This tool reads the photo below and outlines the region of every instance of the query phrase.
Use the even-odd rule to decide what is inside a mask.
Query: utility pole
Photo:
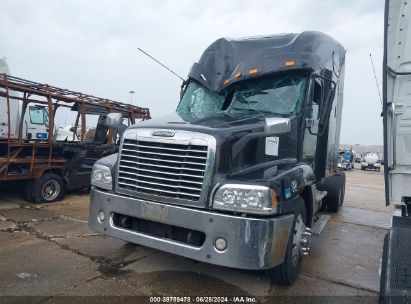
[[[132,90],[128,93],[130,93],[130,104],[133,105],[133,94],[136,93]]]

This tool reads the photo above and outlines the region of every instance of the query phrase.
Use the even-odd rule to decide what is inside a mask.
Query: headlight
[[[277,200],[275,192],[270,188],[262,186],[235,184],[226,184],[219,188],[214,196],[213,205],[214,209],[226,210],[240,212],[258,214],[269,214],[277,212]]]
[[[96,187],[108,190],[112,190],[112,178],[110,169],[108,167],[98,164],[94,164],[93,166],[91,180],[91,184]]]

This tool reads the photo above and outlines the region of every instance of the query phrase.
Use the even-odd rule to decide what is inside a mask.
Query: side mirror
[[[118,126],[122,124],[122,119],[123,121],[122,114],[120,113],[109,113],[107,116],[106,121],[106,125],[109,127],[114,127]]]
[[[273,117],[269,118],[266,118],[265,121],[264,132],[267,134],[280,134],[289,133],[291,130],[291,126],[290,119],[288,118],[282,118]]]

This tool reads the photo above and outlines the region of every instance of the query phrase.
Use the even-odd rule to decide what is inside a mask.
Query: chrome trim
[[[140,168],[139,170],[142,171],[158,173],[168,175],[172,175],[172,173],[157,171],[153,170],[149,170]],[[182,173],[182,174],[179,175],[184,176],[197,178],[198,176],[187,174]],[[136,174],[137,176],[137,173],[133,173],[125,172],[125,171],[122,173],[131,174]],[[122,167],[128,167],[126,166],[122,165],[124,166]],[[121,170],[118,172],[122,172]]]
[[[89,226],[94,230],[106,235],[127,241],[200,261],[228,267],[244,269],[252,269],[256,270],[273,268],[283,262],[284,257],[294,219],[292,214],[266,218],[252,218],[220,213],[211,211],[160,203],[124,196],[92,188],[90,200]],[[167,216],[160,218],[158,222],[203,232],[205,236],[205,242],[199,247],[193,246],[169,239],[162,238],[115,226],[111,220],[113,213],[123,214],[129,216],[157,221],[151,217],[147,217],[151,208],[161,208]],[[227,242],[227,248],[223,251],[215,250],[215,242],[216,238],[224,238]],[[105,213],[106,220],[101,223],[98,219],[98,214],[101,210]]]
[[[206,157],[189,156],[179,155],[173,155],[173,157],[185,158],[202,159],[204,160],[208,158]],[[166,156],[170,156],[170,154],[162,153],[156,153],[156,155]],[[139,151],[139,153],[147,154],[151,154],[151,153],[144,151]],[[128,149],[123,149],[126,150]],[[196,164],[198,163],[193,163]],[[151,159],[150,157],[149,159]]]
[[[211,135],[200,133],[181,130],[161,130],[150,128],[136,128],[127,130],[124,134],[120,146],[119,155],[115,179],[115,192],[126,195],[160,202],[205,208],[208,200],[208,195],[211,185],[212,172],[214,167],[216,146],[216,139]],[[139,164],[157,168],[156,170],[148,170],[147,168],[140,169],[149,174],[141,174],[140,170],[134,172],[126,172],[129,174],[128,179],[132,180],[132,176],[156,179],[156,175],[151,177],[148,172],[157,173],[172,177],[174,175],[167,169],[174,170],[179,170],[172,164],[185,164],[203,166],[195,162],[190,162],[190,159],[194,160],[196,159],[205,161],[205,168],[184,168],[184,170],[193,172],[193,176],[187,172],[179,174],[182,177],[197,177],[194,172],[204,172],[202,184],[195,181],[182,181],[185,185],[179,187],[181,191],[171,191],[174,186],[165,184],[157,183],[154,181],[142,181],[143,186],[138,186],[142,189],[153,191],[157,191],[156,186],[162,186],[171,190],[160,190],[165,193],[189,196],[194,198],[193,200],[188,199],[176,198],[154,194],[143,193],[119,187],[119,173],[126,173],[120,169],[120,160],[124,144],[124,151],[136,152],[127,148],[126,140],[149,141],[155,143],[159,143],[189,145],[198,145],[207,146],[207,151],[201,150],[196,150],[195,147],[190,151],[197,155],[187,157],[188,161],[166,160],[159,159],[143,156],[145,157],[138,156],[142,160],[154,161],[157,163],[151,164],[147,164],[142,162],[126,160],[122,160],[121,168],[136,169],[131,166],[123,165],[127,163]],[[135,146],[160,151],[154,153],[164,156],[170,156],[165,151],[174,151],[178,152],[187,150],[168,147],[158,147],[135,143]],[[173,132],[176,134],[171,138],[162,138],[158,136],[153,137],[152,133],[156,131],[162,131]],[[200,194],[194,193],[185,193],[184,189],[193,191],[198,189]],[[196,184],[203,186],[200,188],[194,188]],[[169,180],[166,176],[163,180]],[[177,155],[170,155],[171,158]],[[199,200],[194,200],[197,196]],[[161,171],[164,168],[165,172]]]
[[[173,181],[173,179],[164,178],[160,177],[156,177],[148,175],[141,174],[137,173],[127,172],[119,170],[119,172],[126,174],[131,175],[139,176],[153,179],[164,180]],[[180,181],[186,183],[197,184],[202,185],[202,182],[198,182],[189,180],[184,180],[180,179]],[[164,173],[160,172],[159,173],[163,174],[167,174],[169,173]],[[184,176],[183,174],[182,176]]]
[[[280,134],[289,133],[291,130],[291,123],[289,118],[269,117],[270,118],[265,118],[265,124],[264,129],[265,133],[270,134]]]

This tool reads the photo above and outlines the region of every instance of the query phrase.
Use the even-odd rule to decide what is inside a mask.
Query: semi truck
[[[378,154],[371,152],[367,152],[364,156],[363,160],[361,163],[361,170],[368,170],[366,169],[374,170],[377,172],[381,171],[380,170],[380,167],[379,158]]]
[[[293,284],[300,270],[302,257],[309,253],[310,235],[320,233],[328,218],[318,213],[322,208],[336,213],[343,203],[345,190],[345,174],[337,171],[337,165],[343,98],[345,49],[336,40],[320,32],[297,33],[232,39],[222,38],[211,44],[192,67],[182,89],[181,98],[175,113],[131,126],[125,131],[118,153],[101,159],[93,166],[89,218],[89,226],[100,233],[134,243],[204,262],[240,269],[266,270],[274,283]]]
[[[63,199],[65,192],[74,189],[89,188],[93,163],[102,157],[117,152],[120,138],[127,125],[135,123],[137,119],[150,119],[149,109],[109,100],[16,77],[9,75],[8,63],[3,59],[0,64],[0,104],[0,187],[18,186],[25,199],[34,203],[54,202]],[[73,112],[75,118],[74,126],[67,128],[57,128],[56,114],[60,113],[67,115]],[[113,117],[122,122],[111,128],[108,122]],[[87,124],[94,120],[95,129],[87,128]]]
[[[411,189],[411,64],[411,3],[404,0],[386,0],[385,5],[383,76],[383,114],[384,136],[384,167],[386,204],[391,206],[392,215],[391,220],[391,227],[385,238],[382,262],[380,297],[381,303],[409,303],[411,299]]]
[[[22,131],[23,138],[28,139],[35,138],[33,139],[47,138],[47,127],[48,129],[47,121],[48,115],[47,108],[41,104],[33,103],[29,106],[28,112],[27,110],[23,118]],[[11,102],[8,110],[7,104],[4,100],[4,97],[0,97],[0,99],[3,99],[0,103],[0,138],[7,138],[10,127],[10,136],[15,138],[18,134],[18,130],[21,110],[22,110],[22,105],[18,102]],[[10,75],[10,70],[5,57],[0,58],[0,74],[5,74]],[[14,92],[9,97],[18,96],[18,93]],[[10,124],[9,121],[9,117],[10,115]]]

